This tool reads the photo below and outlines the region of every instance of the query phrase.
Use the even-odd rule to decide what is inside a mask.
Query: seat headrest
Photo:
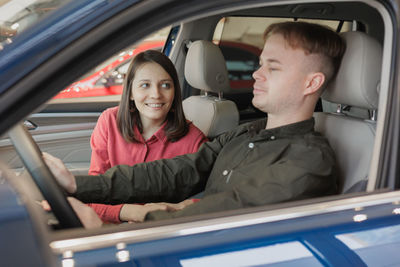
[[[191,43],[186,57],[184,74],[187,81],[192,87],[209,92],[230,92],[230,85],[225,60],[219,47],[211,42],[202,40]]]
[[[336,77],[325,90],[321,97],[325,100],[335,103],[348,105],[366,109],[377,109],[378,105],[378,92],[380,83],[382,56],[382,48],[378,41],[361,32],[346,32],[341,34],[346,43],[346,50],[343,57],[340,68]]]

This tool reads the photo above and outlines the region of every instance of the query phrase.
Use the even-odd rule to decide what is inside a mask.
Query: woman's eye
[[[146,88],[150,87],[150,84],[148,83],[144,83],[140,84],[141,89],[142,88]]]
[[[161,86],[162,88],[166,88],[167,89],[171,88],[171,84],[169,83],[162,83]]]

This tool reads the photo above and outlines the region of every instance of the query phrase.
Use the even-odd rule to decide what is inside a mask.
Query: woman
[[[202,143],[207,140],[203,133],[190,122],[186,120],[183,111],[181,97],[181,91],[175,67],[168,57],[158,51],[148,50],[137,55],[132,62],[128,70],[124,83],[124,88],[119,106],[107,109],[100,116],[91,138],[92,155],[89,174],[94,175],[101,174],[113,166],[123,164],[130,165],[165,158],[171,158],[179,155],[196,152]],[[104,221],[119,222],[122,205],[113,206],[97,204],[90,204]],[[129,211],[129,205],[125,205],[124,211]]]

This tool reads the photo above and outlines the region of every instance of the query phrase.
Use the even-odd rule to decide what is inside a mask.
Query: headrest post
[[[223,92],[218,92],[218,96],[219,100],[222,100],[223,96]]]
[[[336,113],[341,114],[343,113],[342,105],[341,104],[337,104],[337,106]]]
[[[371,118],[369,118],[373,121],[377,121],[377,110],[372,110]]]

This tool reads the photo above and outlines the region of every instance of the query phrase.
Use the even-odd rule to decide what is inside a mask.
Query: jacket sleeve
[[[261,165],[258,172],[261,176],[253,177],[249,177],[241,182],[233,185],[231,189],[219,193],[206,196],[198,202],[191,205],[180,211],[173,212],[161,211],[155,211],[148,214],[145,219],[149,221],[181,217],[250,207],[303,199],[334,194],[337,190],[337,182],[335,172],[335,161],[333,151],[317,148],[303,147],[300,152],[298,147],[296,147],[296,153],[288,153],[273,164],[266,167]]]
[[[100,116],[91,136],[91,147],[92,151],[89,171],[89,175],[97,175],[103,173],[111,167],[108,155],[107,142],[108,138],[107,119],[104,112],[101,116]]]
[[[115,204],[124,203],[137,203],[158,202],[162,201],[169,202],[178,202],[204,190],[209,175],[213,167],[215,161],[224,144],[228,139],[226,135],[224,138],[217,138],[212,142],[205,142],[196,153],[183,155],[170,159],[165,159],[144,163],[137,164],[133,166],[121,165],[114,166],[102,175],[96,176],[76,176],[77,190],[74,196],[84,202],[107,203]]]

